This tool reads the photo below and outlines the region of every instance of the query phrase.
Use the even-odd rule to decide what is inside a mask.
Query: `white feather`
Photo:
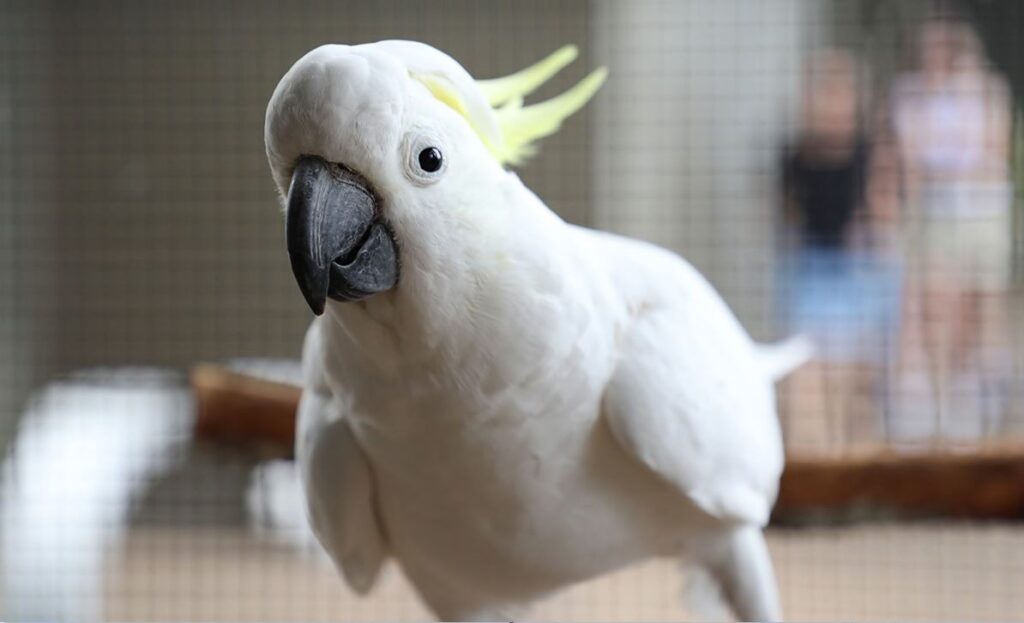
[[[771,379],[778,381],[808,362],[815,355],[815,346],[810,337],[800,334],[788,338],[780,342],[771,344],[761,344],[759,355],[763,366]]]
[[[324,551],[318,544],[309,524],[306,513],[306,502],[296,463],[290,460],[272,460],[259,465],[253,470],[246,496],[249,523],[254,532],[259,536],[272,542],[290,547],[303,556],[317,559],[327,563],[329,559]]]

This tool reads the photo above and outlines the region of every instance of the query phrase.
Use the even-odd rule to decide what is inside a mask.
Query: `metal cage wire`
[[[374,620],[424,618],[428,615],[393,565],[369,599],[351,595],[311,541],[294,494],[292,467],[251,448],[228,447],[190,437],[193,402],[182,373],[197,362],[233,362],[254,373],[289,376],[308,318],[285,261],[281,212],[267,169],[262,132],[266,103],[278,79],[296,58],[319,43],[418,39],[444,49],[480,78],[509,73],[570,42],[580,46],[582,59],[539,91],[539,98],[559,93],[596,65],[608,65],[611,79],[590,106],[563,126],[518,173],[565,220],[653,241],[683,255],[711,279],[756,338],[768,341],[795,330],[811,331],[826,347],[812,366],[779,387],[787,449],[837,456],[865,446],[918,451],[954,444],[967,450],[1019,437],[1024,429],[1020,230],[1019,62],[1011,25],[1024,25],[1024,12],[1012,3],[773,0],[498,2],[389,0],[381,2],[73,2],[0,0],[0,438],[6,442],[0,612],[14,619],[251,620]],[[892,520],[874,515],[860,522],[768,530],[787,617],[796,620],[1009,620],[1024,617],[1024,529],[1015,523]],[[540,604],[531,619],[654,620],[686,617],[676,563],[654,562],[573,588]],[[835,227],[859,231],[858,254],[806,242],[817,155],[832,163],[849,161],[845,140],[859,132],[869,146],[852,183],[862,185],[857,214]],[[986,89],[943,88],[959,97],[943,129],[961,130],[928,142],[929,110],[946,105],[913,87],[925,72],[924,25],[939,18],[966,24],[955,41],[932,38],[976,63]],[[959,160],[937,174],[911,168],[954,143],[1000,172],[965,173]],[[952,204],[991,207],[1000,227],[922,217]],[[996,142],[972,143],[979,106]],[[939,313],[967,300],[976,316]],[[124,492],[107,486],[115,473],[131,481]]]

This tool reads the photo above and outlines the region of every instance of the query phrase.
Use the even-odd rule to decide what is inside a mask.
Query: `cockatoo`
[[[278,83],[267,108],[265,139],[270,168],[285,209],[287,251],[301,292],[315,315],[303,346],[304,393],[300,402],[296,452],[313,530],[350,586],[360,594],[370,590],[385,560],[394,558],[431,611],[445,620],[507,619],[555,590],[651,557],[681,557],[708,571],[737,618],[767,620],[781,616],[772,567],[762,532],[775,498],[784,458],[772,384],[807,357],[805,345],[797,340],[766,348],[753,342],[712,286],[687,261],[654,245],[566,224],[505,167],[530,155],[534,141],[553,132],[597,91],[607,73],[601,68],[555,99],[524,107],[522,99],[575,57],[571,46],[507,78],[477,81],[453,58],[423,43],[392,40],[370,44],[320,46],[299,59]]]

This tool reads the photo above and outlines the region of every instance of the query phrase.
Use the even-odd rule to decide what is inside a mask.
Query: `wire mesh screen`
[[[1015,442],[1024,432],[1024,317],[1020,313],[1022,251],[1020,96],[1024,73],[1016,42],[1024,15],[1014,2],[919,2],[771,0],[436,2],[69,2],[0,0],[0,438],[4,445],[0,613],[13,620],[417,620],[430,616],[393,564],[370,597],[357,597],[345,587],[308,531],[293,465],[257,445],[217,443],[194,435],[196,402],[184,375],[195,364],[214,361],[250,374],[293,382],[308,314],[289,271],[280,204],[267,167],[262,135],[267,102],[282,74],[305,52],[321,43],[413,38],[445,50],[478,78],[510,74],[569,42],[579,45],[582,59],[537,91],[538,100],[564,92],[590,68],[606,64],[611,77],[591,105],[564,123],[516,173],[565,220],[656,242],[686,257],[712,282],[758,341],[804,332],[816,342],[816,358],[777,387],[787,452],[839,458],[865,447],[920,454],[952,448],[968,454]],[[873,517],[837,525],[768,529],[787,618],[810,620],[1009,620],[1024,617],[1024,531],[1019,524]],[[688,617],[678,564],[666,560],[631,568],[552,596],[530,614],[537,619],[660,620]]]

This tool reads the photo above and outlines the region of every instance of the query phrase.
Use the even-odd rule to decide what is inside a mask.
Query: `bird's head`
[[[265,127],[266,149],[273,177],[285,203],[288,253],[295,278],[313,313],[322,314],[329,300],[347,302],[402,288],[430,289],[436,292],[458,287],[459,278],[498,233],[503,211],[516,208],[503,199],[503,186],[510,177],[503,166],[518,163],[531,152],[533,141],[556,131],[562,120],[583,106],[606,77],[602,68],[553,100],[523,107],[523,98],[576,57],[575,49],[567,46],[535,65],[505,78],[477,82],[452,58],[428,45],[407,41],[384,41],[357,46],[327,45],[314,49],[296,62],[278,84],[268,106]]]

